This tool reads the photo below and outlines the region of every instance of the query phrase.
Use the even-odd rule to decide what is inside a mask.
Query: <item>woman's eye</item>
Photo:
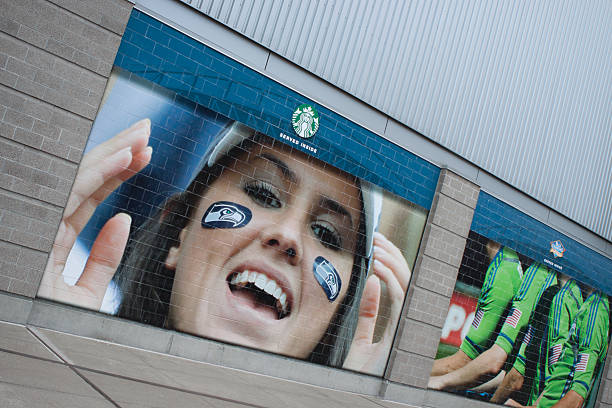
[[[258,180],[245,183],[244,189],[245,193],[254,201],[261,206],[268,208],[281,208],[282,204],[279,198],[280,192],[274,187],[268,183]]]
[[[342,241],[339,233],[332,227],[328,225],[318,222],[320,223],[314,223],[310,226],[314,234],[320,241],[325,247],[335,250],[339,251],[342,247]]]

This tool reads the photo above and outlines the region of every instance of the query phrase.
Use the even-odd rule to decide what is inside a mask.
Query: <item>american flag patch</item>
[[[551,365],[555,364],[559,359],[563,346],[562,344],[557,344],[550,349],[549,354],[548,364]]]
[[[589,358],[589,354],[585,353],[580,353],[578,356],[578,362],[576,365],[576,371],[582,372],[586,371]]]
[[[528,346],[531,340],[533,333],[534,329],[533,326],[529,325],[528,328],[528,329],[523,339],[523,343],[527,346]]]
[[[506,324],[508,324],[514,328],[516,328],[520,319],[521,315],[522,314],[520,310],[516,308],[513,308],[510,313],[507,317],[505,321]]]
[[[480,309],[479,308],[476,312],[476,313],[472,322],[472,327],[476,329],[478,329],[480,323],[484,315],[484,311]]]

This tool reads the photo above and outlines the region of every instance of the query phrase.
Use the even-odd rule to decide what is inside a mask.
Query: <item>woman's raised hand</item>
[[[150,162],[152,150],[148,145],[150,130],[150,120],[145,118],[88,152],[83,158],[65,209],[37,296],[96,310],[100,308],[106,289],[122,257],[129,234],[131,219],[127,214],[119,213],[106,222],[93,244],[86,266],[76,285],[72,286],[65,283],[62,274],[69,254],[79,234],[83,229],[99,204],[122,183],[140,171]]]
[[[374,248],[372,273],[367,279],[361,301],[357,326],[353,341],[343,367],[349,369],[382,376],[384,370],[402,308],[404,297],[411,275],[410,269],[400,250],[382,234],[375,232],[374,237]],[[374,343],[374,333],[381,303],[381,280],[386,284],[390,305],[388,313],[383,314],[386,321],[384,332],[380,341]]]

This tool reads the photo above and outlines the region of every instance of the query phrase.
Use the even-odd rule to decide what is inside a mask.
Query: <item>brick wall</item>
[[[406,302],[385,376],[389,381],[425,388],[427,384],[438,346],[438,341],[444,324],[475,208],[478,200],[479,190],[477,186],[448,170],[442,169],[421,244]]]
[[[96,115],[116,53],[132,7],[126,0],[22,0],[18,1],[0,0],[0,251],[3,255],[0,261],[0,290],[33,297],[36,292],[91,127],[92,121]]]

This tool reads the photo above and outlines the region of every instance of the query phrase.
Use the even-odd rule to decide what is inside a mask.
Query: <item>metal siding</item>
[[[481,2],[477,3],[435,0],[374,2],[366,0],[342,1],[324,0],[305,2],[271,1],[183,0],[189,4],[432,139],[607,239],[612,240],[612,141],[612,3],[606,0],[588,1]]]

